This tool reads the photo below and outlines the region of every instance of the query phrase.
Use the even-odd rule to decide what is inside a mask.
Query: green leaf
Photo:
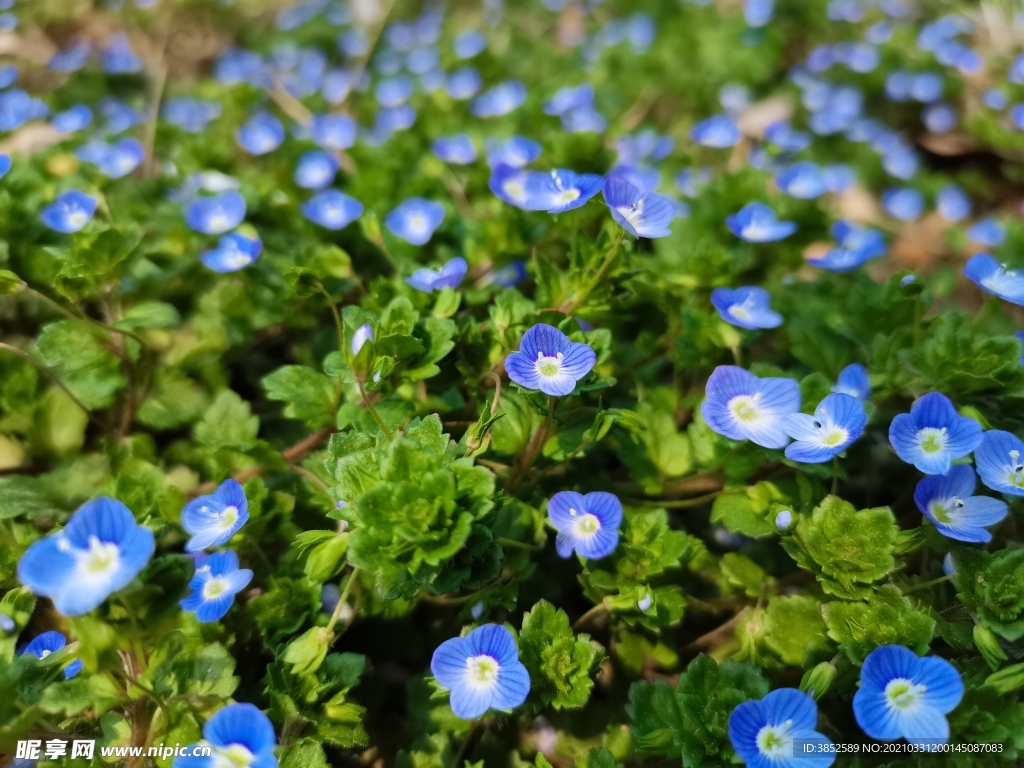
[[[68,320],[48,324],[37,339],[37,346],[41,358],[46,364],[55,368],[57,374],[68,389],[87,407],[95,410],[107,407],[113,403],[118,393],[128,382],[121,370],[121,361],[108,347],[109,337],[88,323]]]
[[[954,580],[959,592],[959,598],[966,607],[975,613],[979,622],[1003,638],[1012,642],[1024,637],[1024,549],[1018,547],[987,553],[975,550],[962,550],[954,555],[954,565],[956,569]]]
[[[159,301],[145,301],[134,305],[127,310],[121,320],[114,323],[114,327],[132,331],[137,331],[155,329],[167,329],[172,328],[180,324],[181,318],[177,310],[173,305]]]
[[[238,687],[239,679],[234,673],[236,664],[235,658],[219,643],[203,644],[198,638],[190,637],[179,629],[162,636],[151,656],[143,681],[164,698],[189,695],[230,697]]]
[[[329,649],[328,641],[330,637],[325,628],[313,627],[288,644],[282,660],[291,665],[295,675],[306,675],[316,672],[326,657]]]
[[[532,694],[545,705],[560,709],[581,707],[588,701],[593,685],[592,676],[603,658],[603,647],[585,635],[575,636],[566,613],[543,599],[524,615],[519,641],[521,660],[530,673]]]
[[[337,402],[336,386],[331,378],[306,366],[291,365],[279,368],[264,378],[261,383],[269,399],[287,403],[284,413],[288,417],[302,420],[314,428],[324,426],[334,421]]]
[[[135,417],[141,424],[156,429],[172,429],[195,421],[207,407],[208,399],[204,390],[178,368],[161,368],[156,374],[152,393],[143,403]]]
[[[902,645],[922,655],[928,651],[935,629],[935,621],[924,612],[916,610],[909,599],[899,593],[894,587],[886,585],[876,590],[867,602],[850,602],[834,601],[825,605],[823,614],[829,635],[854,663],[861,663],[871,651],[882,645],[893,644]]]
[[[817,599],[807,595],[775,596],[770,600],[761,620],[760,637],[768,648],[786,665],[799,667],[804,664],[806,658],[819,654],[828,648],[825,624],[822,619],[822,609]]]
[[[763,481],[753,486],[749,486],[741,492],[727,492],[715,498],[712,508],[711,520],[725,526],[730,532],[756,538],[776,534],[772,502],[786,502],[786,497],[774,483]]]
[[[244,451],[253,448],[256,444],[259,427],[259,418],[251,414],[251,405],[232,390],[222,390],[206,409],[200,422],[196,424],[194,432],[197,441],[211,448],[232,448]]]

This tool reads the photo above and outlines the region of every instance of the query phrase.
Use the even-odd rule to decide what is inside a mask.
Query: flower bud
[[[800,684],[800,689],[810,695],[816,700],[820,699],[830,688],[837,674],[835,666],[830,662],[822,662],[805,673]]]
[[[776,528],[780,533],[784,533],[789,529],[792,524],[793,518],[791,510],[782,510],[776,515],[775,522]]]
[[[975,625],[973,632],[973,638],[976,646],[984,659],[993,670],[997,669],[1002,661],[1007,660],[1007,655],[1001,646],[996,635],[989,629],[980,625]]]

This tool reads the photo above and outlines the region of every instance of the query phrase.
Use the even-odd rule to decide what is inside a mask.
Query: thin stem
[[[340,618],[342,610],[347,603],[347,599],[355,583],[359,573],[359,568],[353,567],[345,587],[339,598],[338,602],[326,628],[327,632],[332,635],[332,643],[334,638],[334,628]]]
[[[570,301],[563,305],[560,309],[567,315],[573,314],[576,309],[585,302],[589,295],[601,282],[606,271],[612,264],[617,254],[624,235],[624,230],[620,229],[617,237],[605,258],[599,266],[597,271],[591,282],[581,291],[576,294]]]
[[[329,492],[329,486],[314,473],[298,464],[292,464],[288,466],[292,472],[308,480],[325,492]]]
[[[345,341],[343,323],[332,296],[318,280],[316,286],[317,290],[327,299],[334,321],[336,327],[339,349],[344,354],[345,346]]]
[[[596,616],[609,611],[608,605],[603,601],[594,606],[579,617],[572,625],[572,629],[576,631],[588,621]]]
[[[545,420],[541,426],[534,434],[523,455],[513,471],[508,483],[507,490],[511,491],[519,481],[525,471],[532,466],[543,445],[552,422],[555,404],[555,399],[549,395],[547,414]]]
[[[109,431],[107,427],[102,423],[94,415],[49,368],[20,348],[1,342],[0,343],[0,349],[6,350],[26,360],[42,372],[56,384],[86,416],[98,426],[105,431]]]
[[[131,331],[108,325],[83,313],[77,314],[41,292],[31,287],[25,287],[24,293],[32,295],[42,301],[57,312],[71,320],[86,322],[104,330],[134,339],[141,345],[145,346],[145,339]]]
[[[362,381],[357,379],[357,385],[363,402],[383,433],[389,440],[394,439],[392,434],[374,407],[366,391],[365,386]]]
[[[537,544],[531,544],[504,537],[496,537],[495,541],[500,545],[510,547],[533,551],[541,549],[543,545]]]
[[[944,575],[944,576],[914,585],[901,590],[903,594],[906,594],[935,586],[953,579],[951,575]]]
[[[725,488],[697,497],[690,499],[678,499],[674,500],[654,499],[640,499],[630,500],[632,503],[646,506],[663,508],[668,509],[685,509],[699,507],[720,496],[745,491],[745,488]]]
[[[833,476],[831,492],[833,496],[837,495],[839,475],[839,463],[838,456],[833,456]]]

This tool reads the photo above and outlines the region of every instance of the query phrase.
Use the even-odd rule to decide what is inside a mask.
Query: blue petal
[[[222,708],[209,719],[203,729],[203,735],[211,744],[222,747],[241,743],[255,755],[270,751],[276,744],[276,738],[271,720],[259,709],[250,703],[235,703]]]
[[[771,692],[762,701],[762,712],[766,723],[772,725],[779,725],[792,720],[792,728],[802,730],[813,730],[817,724],[817,708],[812,698],[800,690],[791,688],[782,688]]]
[[[749,765],[754,760],[762,757],[757,744],[757,736],[759,732],[767,723],[763,710],[762,701],[747,701],[739,704],[731,713],[728,720],[728,730],[729,738],[737,755]]]
[[[17,569],[18,580],[37,595],[52,597],[73,579],[77,564],[75,558],[60,548],[60,534],[48,536],[33,543],[20,558]]]
[[[570,351],[572,344],[567,336],[555,327],[542,323],[535,325],[525,332],[520,343],[520,351],[534,362],[539,355],[554,356],[560,353],[566,356]]]
[[[549,517],[556,529],[563,531],[570,531],[575,520],[570,510],[581,512],[585,509],[587,503],[584,496],[574,491],[562,491],[553,495],[549,500],[547,509]]]
[[[94,536],[101,541],[121,544],[123,540],[136,526],[134,516],[123,503],[110,497],[101,496],[82,505],[69,520],[64,530],[64,534],[73,547],[82,549],[89,548],[90,537]]]
[[[494,688],[490,705],[493,709],[506,710],[513,709],[521,705],[529,694],[531,683],[528,671],[522,663],[517,661],[500,667],[496,684]]]
[[[899,712],[897,717],[900,733],[909,742],[929,746],[946,743],[949,738],[949,725],[944,715],[936,709],[919,703],[903,711]]]
[[[964,693],[964,685],[958,671],[946,660],[936,657],[924,657],[919,660],[913,682],[926,686],[926,690],[921,698],[926,704],[942,713],[947,713],[953,710],[960,702]]]
[[[855,693],[853,701],[853,710],[857,723],[868,736],[880,740],[894,740],[902,736],[895,710],[888,705],[883,689],[875,687],[868,688],[864,686],[862,674],[862,687]]]
[[[511,380],[527,389],[538,389],[540,376],[535,363],[535,359],[528,358],[523,352],[511,352],[506,358],[505,363],[506,372]]]
[[[473,655],[465,638],[458,637],[449,639],[436,648],[433,654],[431,662],[431,672],[441,686],[452,689],[462,684],[467,672],[467,659]]]
[[[593,368],[596,362],[596,352],[588,345],[584,343],[571,343],[562,361],[562,370],[578,381],[588,374]]]
[[[485,624],[470,632],[466,637],[466,644],[472,655],[487,655],[495,658],[502,667],[518,661],[518,652],[514,638],[507,628],[498,624]]]
[[[493,694],[494,686],[478,687],[465,683],[450,689],[450,705],[453,712],[456,716],[465,719],[471,719],[481,716],[490,708]]]
[[[993,490],[1011,495],[1024,496],[1024,481],[1019,481],[1023,484],[1015,484],[1011,478],[1014,474],[1014,468],[1024,462],[1024,442],[1011,433],[999,430],[990,430],[984,433],[982,441],[975,454],[975,458],[979,474],[984,484]]]
[[[607,492],[599,491],[586,494],[583,498],[581,511],[585,511],[596,516],[599,520],[603,528],[618,529],[623,519],[623,507],[617,496]]]

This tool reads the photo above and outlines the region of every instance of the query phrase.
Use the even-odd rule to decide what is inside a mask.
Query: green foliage
[[[955,580],[958,590],[958,596],[965,606],[974,613],[981,624],[1007,640],[1015,641],[1024,636],[1024,550],[1017,548],[987,553],[975,550],[964,550],[957,553],[954,561],[957,569]]]
[[[934,634],[935,622],[927,613],[915,608],[910,599],[902,595],[891,585],[877,589],[867,602],[854,602],[834,601],[824,605],[823,614],[829,636],[850,659],[860,664],[871,651],[880,646],[890,644],[904,645],[920,655],[926,654]]]
[[[574,635],[567,615],[547,601],[541,601],[525,614],[519,638],[520,657],[530,674],[532,695],[543,705],[560,709],[581,707],[588,701],[593,685],[592,677],[603,658],[603,647],[585,635]]]

